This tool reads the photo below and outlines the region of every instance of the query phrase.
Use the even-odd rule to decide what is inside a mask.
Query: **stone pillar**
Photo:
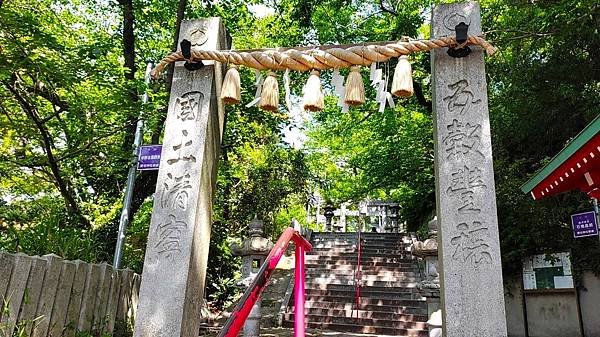
[[[381,219],[381,223],[380,228],[381,232],[386,232],[386,227],[388,226],[387,211],[387,205],[383,205],[379,206],[379,211]]]
[[[347,222],[346,215],[347,211],[346,206],[343,202],[340,207],[340,211],[339,224],[340,227],[342,232],[346,232],[347,230]]]
[[[482,48],[472,46],[470,55],[463,58],[453,58],[447,54],[447,48],[432,50],[432,66],[434,113],[434,131],[437,217],[439,226],[439,255],[441,263],[441,301],[445,336],[450,337],[476,336],[481,337],[498,337],[507,336],[494,180],[486,82]],[[482,31],[479,5],[475,1],[436,6],[432,13],[432,38],[455,35],[455,26],[462,22],[468,25],[468,35],[480,35]]]
[[[135,337],[194,337],[198,335],[201,312],[201,303],[204,296],[205,280],[212,221],[212,203],[215,189],[217,164],[225,116],[223,108],[218,99],[223,76],[221,64],[210,61],[201,69],[192,72],[184,68],[184,62],[176,62],[164,134],[163,148],[147,245],[134,332]],[[219,17],[182,22],[179,41],[186,39],[192,42],[193,47],[211,50],[228,48],[225,30]]]
[[[269,253],[273,246],[272,242],[263,236],[263,221],[255,219],[249,224],[249,237],[240,245],[233,245],[232,250],[234,255],[242,256],[242,278],[238,284],[244,290],[249,287],[258,272],[266,257]],[[261,304],[262,300],[260,298],[253,307],[244,325],[244,337],[258,337],[260,334]]]
[[[325,231],[327,232],[334,231],[332,224],[332,219],[334,215],[333,209],[334,210],[333,206],[332,206],[328,204],[324,208],[324,215],[326,219],[325,227]]]
[[[389,213],[390,211],[389,217],[390,221],[390,225],[392,229],[392,232],[397,233],[402,232],[399,227],[398,219],[399,215],[398,213],[400,208],[398,204],[393,204],[389,206]]]

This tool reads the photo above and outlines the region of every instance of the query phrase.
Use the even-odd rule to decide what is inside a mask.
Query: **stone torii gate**
[[[441,296],[445,337],[507,337],[505,316],[487,97],[483,52],[480,47],[472,47],[472,51],[467,57],[457,58],[449,56],[446,48],[433,50],[431,55],[433,78],[435,162],[437,210],[439,229]],[[161,160],[140,290],[140,297],[134,331],[135,337],[197,337],[199,328],[200,304],[203,297],[210,236],[213,195],[215,191],[217,164],[225,117],[224,109],[217,99],[223,76],[221,64],[205,61],[205,67],[189,72],[181,62],[176,63],[169,103]],[[432,15],[432,38],[454,35],[455,27],[462,22],[468,25],[470,35],[481,35],[480,9],[476,2],[435,6]],[[228,49],[225,30],[219,18],[182,22],[179,42],[187,38],[196,49],[208,50]]]

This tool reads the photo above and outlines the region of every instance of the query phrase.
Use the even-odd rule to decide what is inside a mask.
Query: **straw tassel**
[[[323,110],[324,106],[324,96],[322,90],[321,82],[319,76],[320,72],[316,70],[312,70],[308,80],[304,88],[303,106],[305,110],[313,112]]]
[[[268,75],[264,81],[262,88],[261,97],[258,107],[263,110],[270,111],[274,111],[278,110],[279,102],[279,91],[277,79],[275,73],[271,71]]]
[[[364,103],[365,99],[365,92],[363,80],[361,75],[359,66],[352,66],[351,69],[350,74],[348,75],[345,87],[345,103],[349,105],[356,106]]]
[[[392,94],[399,97],[409,97],[413,95],[413,87],[412,70],[411,65],[406,56],[402,56],[398,59],[398,63],[395,70],[392,85]]]
[[[229,105],[233,104],[237,104],[241,101],[240,84],[240,76],[237,67],[231,66],[227,72],[224,79],[221,91],[220,97],[224,104]]]

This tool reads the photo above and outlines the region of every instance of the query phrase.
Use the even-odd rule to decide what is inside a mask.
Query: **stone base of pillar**
[[[243,335],[245,337],[256,337],[260,336],[260,320],[262,316],[261,311],[261,304],[262,300],[258,300],[253,307],[245,323],[244,322]]]

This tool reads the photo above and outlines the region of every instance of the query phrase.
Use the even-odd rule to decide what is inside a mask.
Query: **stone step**
[[[317,329],[332,331],[357,333],[366,334],[388,335],[412,337],[428,337],[428,332],[423,329],[399,329],[387,327],[368,326],[364,325],[356,324],[328,323],[307,321],[307,327]],[[284,327],[293,327],[293,321],[286,321],[284,321]]]
[[[330,261],[346,263],[351,264],[355,264],[358,259],[357,258],[356,254],[352,255],[342,256],[326,256],[314,254],[306,254],[305,259],[307,263],[311,262],[318,261],[318,263]],[[363,262],[368,262],[391,263],[400,264],[400,263],[417,265],[418,260],[414,259],[410,259],[401,257],[397,257],[392,255],[388,256],[374,256],[362,255],[360,260]]]
[[[311,284],[306,286],[306,290],[312,289],[317,290],[328,290],[351,291],[355,291],[355,285],[349,285],[327,284]],[[362,286],[361,291],[386,292],[392,293],[397,292],[411,291],[416,293],[418,292],[415,288],[397,287],[386,287],[366,286]]]
[[[369,333],[381,335],[426,336],[427,305],[424,298],[417,292],[416,285],[421,279],[417,260],[407,251],[411,243],[410,237],[405,234],[361,233],[361,287],[360,310],[353,313],[361,316],[357,318],[352,317],[353,310],[356,306],[355,272],[358,260],[358,233],[313,233],[310,241],[314,249],[306,255],[306,307],[308,327],[351,333]],[[293,321],[293,307],[288,309],[285,321]]]
[[[421,297],[418,293],[408,290],[401,292],[377,292],[365,290],[361,289],[361,293],[360,291],[361,298],[380,299],[420,299]],[[341,290],[325,290],[307,289],[306,292],[307,296],[319,296],[324,298],[331,297],[349,297],[353,298],[356,294],[356,290],[349,291]]]
[[[408,243],[412,242],[412,239],[403,237],[371,236],[366,236],[363,234],[360,239],[364,241],[373,242],[395,242],[408,244]],[[315,240],[341,241],[357,241],[359,237],[355,234],[351,235],[345,236],[333,236],[327,235],[323,236],[323,235],[312,236],[310,240],[311,242]]]
[[[311,261],[307,260],[305,264],[307,270],[310,268],[323,268],[327,269],[334,268],[355,268],[356,264],[356,260],[352,261],[319,259],[314,259]],[[411,263],[395,263],[379,262],[365,261],[361,259],[361,268],[385,268],[393,270],[407,271],[411,271],[418,272],[418,265]]]
[[[396,264],[392,266],[375,266],[371,264],[361,263],[361,271],[371,273],[385,272],[406,273],[412,273],[419,274],[419,271],[416,265],[413,266],[412,264],[403,268]],[[306,266],[306,270],[325,270],[333,272],[340,271],[349,272],[349,271],[353,272],[357,267],[355,263],[351,264],[318,264],[314,263],[308,264],[307,262]]]
[[[413,313],[427,315],[427,306],[424,299],[379,299],[365,298],[361,297],[360,302],[360,310],[381,311],[399,313],[409,312]],[[354,297],[350,298],[344,297],[340,297],[327,301],[323,301],[319,300],[315,301],[306,301],[305,306],[307,308],[336,309],[352,310],[356,304],[356,300]],[[293,306],[289,308],[289,312],[293,312]]]
[[[401,310],[392,310],[386,311],[386,308],[396,309],[392,307],[382,307],[382,310],[366,310],[361,305],[361,310],[358,310],[358,314],[360,318],[382,319],[397,320],[402,320],[427,321],[427,313],[426,309],[419,308],[405,307]],[[357,311],[353,305],[352,308],[337,309],[319,308],[307,308],[307,312],[310,314],[327,316],[350,317],[356,317]]]
[[[408,247],[413,243],[407,240],[391,239],[362,238],[361,239],[361,243],[364,245],[382,245],[403,246]],[[346,238],[332,238],[320,237],[318,238],[313,238],[309,241],[312,243],[320,243],[343,244],[357,244],[358,240],[358,237]]]
[[[398,259],[403,259],[407,261],[417,261],[410,253],[403,251],[395,251],[391,250],[387,251],[383,250],[361,250],[361,258],[377,257],[382,258],[388,258],[392,257]],[[325,250],[312,250],[306,253],[306,256],[320,256],[325,257],[348,258],[355,258],[359,255],[357,251],[347,251]]]
[[[395,262],[418,263],[418,260],[412,256],[408,254],[401,255],[393,254],[365,254],[363,251],[361,255],[361,260],[365,259],[368,260],[380,262]],[[325,259],[344,260],[348,260],[348,261],[357,259],[357,252],[347,253],[335,253],[330,255],[326,254],[320,254],[321,252],[316,252],[310,251],[304,255],[309,259]]]
[[[377,275],[361,274],[360,278],[363,283],[366,281],[378,281],[401,282],[417,282],[421,281],[421,277],[408,277],[404,276],[384,275]],[[308,281],[314,279],[322,279],[351,282],[354,281],[354,275],[343,274],[321,273],[313,273],[309,270],[307,274],[306,280]]]
[[[388,238],[366,237],[362,236],[361,239],[363,243],[370,243],[377,244],[388,243],[408,245],[413,241],[409,240],[406,240],[402,238]],[[355,234],[354,236],[344,237],[330,237],[322,236],[312,237],[310,241],[313,242],[348,242],[357,243],[358,238]]]
[[[340,315],[331,316],[314,314],[309,311],[306,315],[307,322],[335,323],[338,324],[352,324],[369,326],[386,327],[401,329],[426,329],[426,316],[405,315],[391,314],[390,315],[395,315],[399,317],[399,319],[377,318],[348,317]],[[291,321],[294,321],[294,313],[286,313],[284,319]]]
[[[358,247],[354,244],[334,245],[317,244],[313,244],[313,249],[310,251],[319,251],[347,253],[356,252],[358,251]],[[391,252],[410,255],[411,254],[408,247],[398,246],[383,245],[371,246],[367,246],[363,245],[361,248],[361,251],[375,252],[382,251],[386,252]]]
[[[399,278],[404,278],[408,277],[417,278],[420,280],[420,273],[413,271],[385,270],[374,270],[371,268],[365,268],[361,266],[360,272],[362,276],[387,276]],[[353,268],[343,269],[310,268],[306,268],[306,275],[329,275],[350,276],[354,276],[356,272],[356,266],[353,266]]]
[[[377,253],[379,252],[387,254],[391,253],[396,254],[406,254],[404,255],[412,256],[410,252],[406,248],[388,247],[390,246],[385,247],[383,246],[379,247],[365,246],[361,246],[361,252],[366,252]],[[318,252],[341,253],[357,253],[359,249],[355,246],[341,246],[329,247],[313,246],[313,249],[309,252]]]
[[[362,279],[361,282],[362,286],[392,287],[405,287],[409,288],[416,287],[417,282],[403,282],[399,281],[379,280],[368,280]],[[306,284],[316,284],[320,283],[331,284],[350,285],[354,285],[354,280],[352,279],[321,278],[307,278]]]
[[[360,235],[367,236],[378,236],[395,237],[399,237],[410,236],[410,234],[404,233],[378,233],[362,231]],[[315,236],[327,236],[331,235],[336,236],[346,236],[357,235],[357,232],[313,232],[312,235]]]
[[[425,298],[420,297],[395,299],[385,298],[380,298],[362,297],[360,299],[361,306],[365,305],[381,305],[392,306],[396,305],[403,306],[412,306],[417,307],[420,305],[426,306]],[[349,296],[319,296],[307,295],[306,299],[306,303],[313,302],[340,304],[349,304],[354,305],[356,301],[355,295]],[[336,307],[328,307],[331,308],[338,308]],[[316,307],[322,307],[321,305]]]

